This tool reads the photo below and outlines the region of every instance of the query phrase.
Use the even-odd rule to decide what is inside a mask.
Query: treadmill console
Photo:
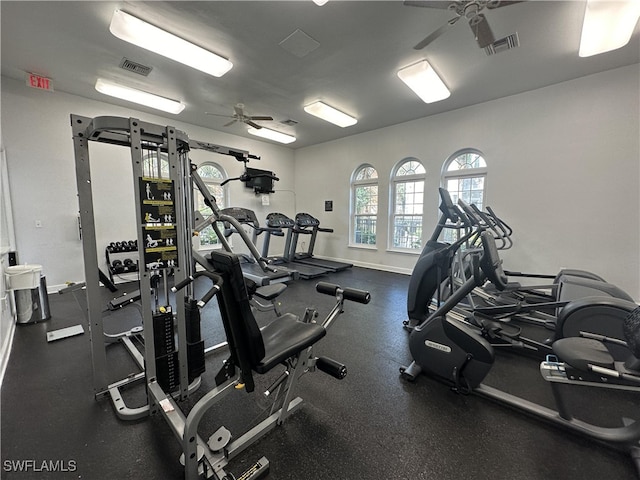
[[[294,227],[295,223],[292,219],[281,213],[271,213],[267,215],[266,220],[266,225],[271,228],[289,228]]]
[[[257,227],[259,223],[255,214],[252,210],[247,209],[239,207],[230,207],[221,210],[220,212],[221,214],[230,216],[234,218],[242,224],[249,224]]]
[[[320,223],[319,220],[307,213],[297,213],[295,221],[296,225],[302,227],[314,227],[319,226]]]

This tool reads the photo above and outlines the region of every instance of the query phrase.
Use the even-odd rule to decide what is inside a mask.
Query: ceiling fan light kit
[[[357,124],[357,119],[320,101],[316,101],[304,107],[304,111],[319,118],[343,128]]]
[[[398,77],[426,103],[432,103],[446,99],[450,96],[450,91],[435,71],[427,61],[424,60],[401,69],[397,73]]]
[[[216,77],[220,77],[230,70],[233,65],[229,60],[213,53],[135,17],[121,10],[115,10],[110,25],[110,32],[115,36],[123,40],[161,55]]]
[[[588,0],[586,5],[581,36],[579,52],[579,57],[587,57],[618,49],[628,44],[640,16],[640,1],[636,0]]]
[[[250,135],[257,136],[271,140],[276,141],[280,143],[287,144],[294,142],[296,139],[296,137],[263,127],[258,129],[251,127],[247,130]]]
[[[104,94],[163,111],[174,114],[178,114],[184,110],[185,105],[179,101],[173,100],[147,92],[118,84],[98,77],[95,85],[95,89]]]

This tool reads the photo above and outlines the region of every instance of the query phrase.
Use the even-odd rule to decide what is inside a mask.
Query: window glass
[[[214,163],[202,163],[196,170],[199,175],[203,180],[209,191],[216,200],[216,202],[221,209],[226,207],[226,188],[220,185],[226,178],[226,174],[220,166]],[[198,233],[201,247],[214,247],[220,244],[220,242],[212,227],[208,226]],[[205,204],[203,196],[198,189],[194,188],[194,206],[205,218],[212,214],[212,209]]]
[[[392,229],[391,236],[391,248],[401,249],[418,250],[422,248],[422,229],[425,177],[426,171],[421,162],[416,159],[405,159],[397,166],[392,180],[393,192],[393,200],[391,220]]]
[[[376,169],[369,165],[363,165],[356,170],[353,176],[352,187],[351,243],[355,245],[376,245],[376,232],[378,208],[378,175]]]
[[[457,152],[450,156],[445,162],[443,166],[442,185],[449,193],[454,204],[458,202],[458,199],[462,199],[466,204],[474,204],[481,210],[485,207],[487,167],[487,164],[481,152],[471,149],[465,149]],[[443,240],[447,242],[455,242],[459,233],[449,229],[445,229],[443,235]]]

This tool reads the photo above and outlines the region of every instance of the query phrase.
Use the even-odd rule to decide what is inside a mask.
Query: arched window
[[[472,149],[465,149],[457,152],[450,156],[445,162],[443,166],[442,181],[442,187],[449,191],[454,204],[460,198],[468,204],[474,204],[481,209],[485,206],[485,193],[487,170],[487,164],[480,151]]]
[[[351,241],[352,245],[376,245],[376,231],[378,207],[378,175],[376,170],[372,165],[365,164],[356,169],[352,176],[351,187],[352,202],[351,215]]]
[[[216,200],[216,202],[221,209],[227,207],[227,195],[226,188],[220,185],[227,177],[222,167],[215,163],[207,162],[199,165],[196,170],[198,174],[202,179],[213,196]],[[220,242],[211,226],[208,226],[199,233],[200,246],[204,248],[218,246]],[[201,213],[205,218],[212,214],[212,210],[205,204],[203,195],[196,189],[194,189],[194,203],[195,209]]]
[[[407,158],[398,163],[393,172],[391,183],[392,183],[391,219],[391,248],[398,249],[420,251],[422,247],[422,233],[424,190],[426,171],[421,162],[414,158]]]

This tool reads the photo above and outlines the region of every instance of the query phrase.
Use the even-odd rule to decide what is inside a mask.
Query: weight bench
[[[324,284],[317,287],[318,291],[336,296],[337,304],[322,324],[310,321],[317,315],[308,309],[302,320],[291,314],[281,315],[263,328],[259,328],[253,315],[239,260],[237,255],[222,251],[213,251],[209,262],[219,277],[217,297],[229,348],[229,356],[216,376],[216,388],[206,394],[193,407],[184,421],[184,428],[176,430],[183,446],[186,479],[194,479],[199,477],[220,479],[227,478],[223,468],[239,453],[276,426],[282,424],[286,418],[302,405],[302,398],[293,398],[293,391],[301,374],[317,368],[337,378],[344,378],[347,368],[331,359],[313,357],[313,345],[325,336],[328,326],[342,313],[344,298],[367,304],[370,297],[368,293],[352,289],[342,289],[336,285]],[[265,374],[278,365],[285,365],[285,370],[264,394],[271,398],[279,398],[278,394],[283,393],[282,407],[278,409],[275,400],[269,417],[240,437],[232,441],[230,433],[222,426],[206,443],[198,434],[198,425],[206,411],[231,392],[243,389],[247,392],[255,391],[254,374]],[[248,480],[258,478],[268,471],[268,461],[263,457],[239,478]]]

